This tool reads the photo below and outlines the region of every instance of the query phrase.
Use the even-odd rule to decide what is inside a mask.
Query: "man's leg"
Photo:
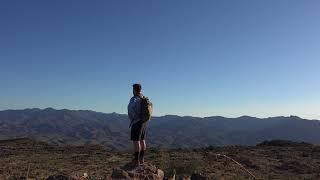
[[[140,147],[141,152],[142,150],[146,150],[146,145],[145,140],[141,140],[139,141]]]
[[[139,141],[133,141],[134,151],[134,159],[136,162],[137,164],[139,161],[139,155],[141,148],[140,150],[140,145]]]
[[[144,154],[146,149],[146,145],[145,140],[140,140],[139,143],[141,149],[140,150],[140,158],[139,156],[140,160],[139,158],[140,163],[144,163]]]

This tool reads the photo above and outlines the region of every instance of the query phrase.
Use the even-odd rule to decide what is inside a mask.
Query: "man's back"
[[[137,95],[133,96],[130,100],[130,101],[128,105],[128,114],[130,122],[130,126],[131,126],[136,123],[140,121],[140,115],[139,117],[141,110],[141,96],[143,95],[138,96]]]

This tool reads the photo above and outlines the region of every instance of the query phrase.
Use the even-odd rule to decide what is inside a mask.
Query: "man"
[[[134,157],[133,161],[134,165],[142,165],[144,162],[144,155],[146,148],[145,137],[146,127],[146,123],[143,123],[140,116],[141,112],[141,104],[143,96],[141,92],[141,88],[142,89],[140,84],[134,84],[133,87],[133,95],[134,95],[130,100],[128,107],[128,114],[130,122],[129,128],[130,126],[131,128],[131,140],[133,141],[134,153]]]

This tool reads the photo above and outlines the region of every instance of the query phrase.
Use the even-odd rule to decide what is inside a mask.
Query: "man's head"
[[[141,89],[142,89],[140,84],[133,84],[133,94],[136,95],[140,95],[141,91]]]

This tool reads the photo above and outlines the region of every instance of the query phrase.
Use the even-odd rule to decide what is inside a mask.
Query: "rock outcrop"
[[[165,180],[208,180],[209,178],[204,175],[197,173],[195,173],[190,176],[187,175],[177,176],[177,178],[173,177],[175,178],[168,178]]]
[[[111,178],[113,180],[124,180],[122,179],[131,180],[163,180],[164,176],[164,172],[153,165],[148,163],[143,164],[145,165],[135,166],[130,165],[132,164],[127,164],[119,168],[114,169],[112,173]]]
[[[68,176],[62,175],[53,175],[49,176],[46,180],[72,180],[74,179]]]
[[[72,176],[64,175],[53,175],[49,176],[46,180],[86,180],[90,178],[88,177],[87,173],[83,173],[85,174],[83,176],[77,175],[70,175]]]

